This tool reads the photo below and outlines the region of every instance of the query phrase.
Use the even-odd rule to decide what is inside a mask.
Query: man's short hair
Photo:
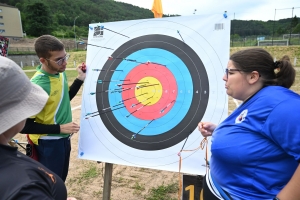
[[[59,40],[55,37],[51,35],[43,35],[36,39],[36,40],[34,45],[36,53],[39,58],[47,58],[51,57],[51,52],[54,51],[60,51],[64,50],[64,44]]]

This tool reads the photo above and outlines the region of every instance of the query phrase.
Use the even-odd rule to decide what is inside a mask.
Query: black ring
[[[188,137],[195,129],[205,113],[207,107],[209,96],[209,83],[206,70],[201,60],[194,50],[183,42],[175,38],[164,35],[153,34],[135,38],[121,45],[112,55],[113,58],[125,58],[131,54],[142,49],[151,48],[159,48],[171,52],[181,59],[185,64],[187,66],[191,76],[194,90],[193,93],[193,97],[191,105],[186,115],[180,123],[168,131],[159,135],[147,136],[139,135],[133,140],[130,138],[135,134],[122,126],[115,117],[111,111],[100,115],[102,121],[110,133],[121,142],[133,148],[143,150],[161,150],[173,146]],[[96,91],[96,96],[97,106],[99,111],[110,106],[107,93],[101,93],[101,91],[108,90],[109,84],[106,82],[101,84],[97,84]],[[101,71],[98,78],[100,80],[111,80],[113,73],[110,71],[117,68],[122,61],[121,59],[117,59],[113,60],[108,60],[104,65],[102,69],[106,71]]]

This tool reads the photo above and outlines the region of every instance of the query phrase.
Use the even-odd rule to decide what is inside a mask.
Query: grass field
[[[295,58],[297,59],[296,66],[299,67],[300,67],[300,46],[267,46],[263,47],[260,47],[268,51],[274,58],[274,59],[279,60],[282,56],[287,55],[289,56],[293,64]],[[85,62],[86,58],[86,51],[80,51],[76,52],[69,52],[71,56],[68,63],[67,67],[70,68],[74,68],[74,61],[77,63]],[[230,48],[230,54],[231,54],[237,51],[248,48],[254,48],[252,47],[234,47]],[[32,69],[32,67],[29,68]]]
[[[266,49],[272,56],[278,60],[279,59],[284,55],[288,55],[293,63],[295,58],[297,59],[296,66],[295,68],[297,72],[296,80],[294,84],[291,88],[293,90],[297,92],[298,93],[300,93],[300,46],[268,46],[264,47],[260,47]],[[74,61],[78,64],[82,63],[80,62],[85,62],[86,58],[86,51],[81,51],[77,52],[70,52],[71,57],[70,58],[68,63],[67,68],[74,68]],[[70,71],[66,71],[70,85],[77,75],[77,72],[72,70],[68,70]],[[231,54],[237,51],[248,48],[252,48],[250,47],[232,47],[234,48],[230,48],[230,54]],[[33,72],[26,72],[27,76],[30,77],[35,73]],[[31,70],[35,68],[31,67],[25,67],[22,69],[27,70]],[[229,110],[232,110],[231,105],[230,103],[229,106]]]

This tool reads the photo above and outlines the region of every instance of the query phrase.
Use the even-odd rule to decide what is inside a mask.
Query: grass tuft
[[[171,183],[173,184],[165,185],[161,185],[157,187],[151,188],[149,194],[144,198],[147,200],[176,200],[176,198],[173,198],[174,194],[177,194],[178,190],[178,184],[176,183]]]

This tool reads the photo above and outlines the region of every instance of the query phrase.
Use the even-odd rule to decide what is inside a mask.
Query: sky
[[[163,14],[178,14],[182,16],[195,15],[206,15],[215,14],[219,13],[223,15],[223,14],[226,9],[227,14],[230,19],[248,20],[262,20],[260,21],[276,20],[290,18],[295,16],[300,17],[300,0],[162,0]],[[127,3],[144,8],[151,10],[153,4],[153,0],[114,0]]]

